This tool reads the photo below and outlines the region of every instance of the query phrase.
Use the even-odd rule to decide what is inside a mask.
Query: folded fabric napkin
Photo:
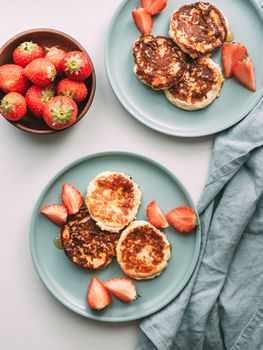
[[[263,350],[263,344],[263,98],[255,108],[245,119],[235,126],[217,136],[215,140],[209,174],[198,207],[202,229],[202,239],[199,259],[192,277],[184,289],[175,300],[159,312],[150,317],[143,320],[140,325],[140,334],[136,350],[250,350]]]

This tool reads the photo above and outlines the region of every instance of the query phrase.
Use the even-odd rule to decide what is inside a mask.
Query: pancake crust
[[[81,208],[77,214],[71,215],[61,231],[61,240],[64,251],[71,261],[75,264],[88,269],[97,270],[105,267],[111,263],[113,257],[116,253],[116,245],[119,238],[119,234],[103,231],[98,227],[85,208]]]
[[[169,38],[161,36],[155,37],[151,35],[146,35],[140,37],[134,44],[133,48],[134,64],[134,72],[141,81],[153,89],[158,90],[168,88],[177,83],[182,79],[186,65],[186,58],[184,54],[176,44]]]
[[[113,172],[104,172],[97,175],[89,184],[85,200],[88,209],[91,216],[100,228],[112,232],[118,232],[132,221],[135,217],[141,202],[141,192],[137,184],[131,180],[130,176],[121,173]]]
[[[193,58],[197,58],[205,55],[209,55],[221,47],[226,39],[229,28],[229,23],[222,11],[220,10],[210,3],[206,2],[198,2],[183,6],[173,13],[170,23],[169,35],[181,49]]]
[[[203,58],[189,65],[189,70],[185,74],[184,79],[176,85],[169,89],[165,90],[165,94],[169,101],[181,109],[190,110],[196,110],[204,108],[213,102],[215,98],[219,96],[222,85],[224,80],[221,69],[215,62],[208,58]]]
[[[145,279],[151,279],[161,274],[167,265],[171,254],[171,250],[170,245],[164,233],[163,233],[146,221],[134,221],[123,231],[117,245],[116,252],[117,250],[117,260],[124,273],[133,278],[138,280]]]

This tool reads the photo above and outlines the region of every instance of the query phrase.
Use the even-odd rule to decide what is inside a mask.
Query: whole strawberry
[[[88,91],[86,86],[84,82],[76,81],[71,80],[67,78],[61,80],[58,84],[57,89],[57,95],[62,95],[70,97],[77,103],[82,103],[80,102],[84,101],[87,96]]]
[[[27,66],[27,65],[35,59],[39,58],[44,57],[44,51],[42,47],[37,44],[31,41],[29,42],[24,42],[21,44],[14,50],[13,55],[13,59],[15,63],[23,67]]]
[[[88,56],[84,52],[78,51],[74,51],[67,53],[63,60],[63,67],[64,71],[67,76],[68,77],[73,80],[80,81],[84,80],[91,74],[92,70],[92,64]]]
[[[36,85],[41,87],[46,86],[53,82],[56,76],[56,69],[53,63],[51,63],[48,59],[44,58],[38,58],[33,61],[27,65],[24,69],[24,75],[28,78]]]
[[[34,116],[38,118],[42,118],[43,111],[44,105],[48,102],[54,97],[55,93],[54,88],[52,84],[49,85],[45,87],[39,87],[34,85],[29,88],[27,92],[25,97],[26,97],[27,106]]]
[[[6,64],[1,66],[0,67],[0,89],[7,93],[10,92],[17,92],[23,94],[26,92],[29,86],[29,82],[27,78],[23,75],[23,68],[18,65],[14,64]]]
[[[50,62],[54,64],[55,68],[56,68],[57,74],[61,74],[63,71],[63,59],[66,55],[66,52],[62,49],[60,49],[56,47],[52,47],[50,48],[46,48],[47,52],[45,56]]]
[[[78,112],[78,108],[76,104],[70,97],[64,96],[56,96],[49,102],[44,106],[43,111],[43,117],[47,125],[52,128],[58,130],[63,129],[68,127],[76,122]]]
[[[15,92],[11,92],[4,96],[4,97],[1,102],[0,109],[1,114],[7,119],[11,121],[17,121],[21,119],[25,116],[27,108],[26,101],[24,97],[24,96],[19,93]]]

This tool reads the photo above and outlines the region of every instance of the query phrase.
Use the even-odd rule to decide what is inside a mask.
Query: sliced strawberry
[[[241,59],[247,54],[247,48],[243,45],[242,44],[233,42],[233,43],[225,43],[222,49],[222,61],[224,69],[224,73],[226,78],[230,78],[232,74],[233,66]]]
[[[110,295],[108,291],[104,286],[100,280],[95,277],[93,277],[90,283],[87,296],[87,300],[88,304],[91,309],[100,310],[104,309],[106,307],[110,304],[111,300]]]
[[[104,287],[116,297],[122,301],[127,303],[136,300],[138,297],[135,284],[128,278],[113,278],[115,279],[108,280],[104,282],[103,283]]]
[[[175,228],[178,231],[182,233],[188,233],[192,231],[197,226],[198,222],[197,216],[195,212],[192,208],[184,206],[185,207],[179,207],[174,209],[167,214],[166,217],[172,224]]]
[[[146,9],[151,15],[155,15],[160,13],[166,6],[167,4],[167,0],[141,0],[142,7]]]
[[[62,204],[50,204],[52,205],[48,205],[42,208],[40,212],[53,222],[59,226],[64,225],[67,219],[67,208]]]
[[[148,35],[151,34],[153,23],[151,15],[145,8],[137,8],[132,11],[132,15],[135,23],[140,32],[144,35]]]
[[[62,188],[62,200],[67,209],[69,214],[74,214],[78,212],[81,207],[83,203],[83,199],[81,193],[73,186],[69,184],[65,183]]]
[[[148,205],[146,209],[146,213],[148,220],[151,224],[157,228],[164,228],[169,226],[167,221],[165,217],[160,208],[155,200],[148,204]]]
[[[256,91],[255,70],[254,64],[251,58],[246,55],[243,59],[239,60],[233,67],[233,75],[246,87],[250,90],[254,92]]]

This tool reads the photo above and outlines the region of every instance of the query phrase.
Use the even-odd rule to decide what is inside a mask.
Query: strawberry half
[[[62,204],[50,204],[52,205],[48,205],[42,208],[40,212],[53,222],[59,226],[64,225],[67,219],[67,211],[66,207]]]
[[[120,300],[124,302],[128,303],[137,299],[138,297],[135,284],[128,278],[113,278],[115,279],[108,280],[104,282],[103,283],[104,287],[116,297]]]
[[[241,59],[247,54],[247,48],[243,45],[239,43],[225,43],[222,49],[222,61],[224,69],[224,73],[226,78],[230,78],[232,74],[233,66]]]
[[[135,23],[140,32],[144,35],[148,35],[151,34],[153,23],[151,15],[145,8],[137,8],[132,11],[132,15]]]
[[[189,207],[183,206],[184,207],[179,207],[174,209],[167,214],[166,217],[168,221],[170,221],[177,231],[183,233],[188,233],[194,230],[198,223],[197,215],[193,209]]]
[[[104,286],[100,280],[99,280],[95,277],[93,277],[90,283],[87,296],[87,300],[88,304],[91,309],[100,310],[104,309],[106,307],[110,304],[111,300],[110,295],[108,291]]]
[[[246,56],[237,62],[233,67],[233,75],[246,87],[250,90],[254,92],[256,91],[255,70],[254,64],[251,58],[246,55]]]
[[[148,220],[151,224],[157,228],[165,228],[169,226],[167,221],[165,217],[160,208],[155,200],[148,204],[148,205],[146,209],[146,213]]]
[[[73,186],[69,184],[65,183],[62,187],[62,200],[67,209],[69,215],[70,214],[74,214],[78,212],[81,207],[83,203],[83,199],[81,193]]]
[[[141,0],[142,7],[146,9],[151,15],[155,15],[158,14],[165,8],[167,4],[167,0]]]

